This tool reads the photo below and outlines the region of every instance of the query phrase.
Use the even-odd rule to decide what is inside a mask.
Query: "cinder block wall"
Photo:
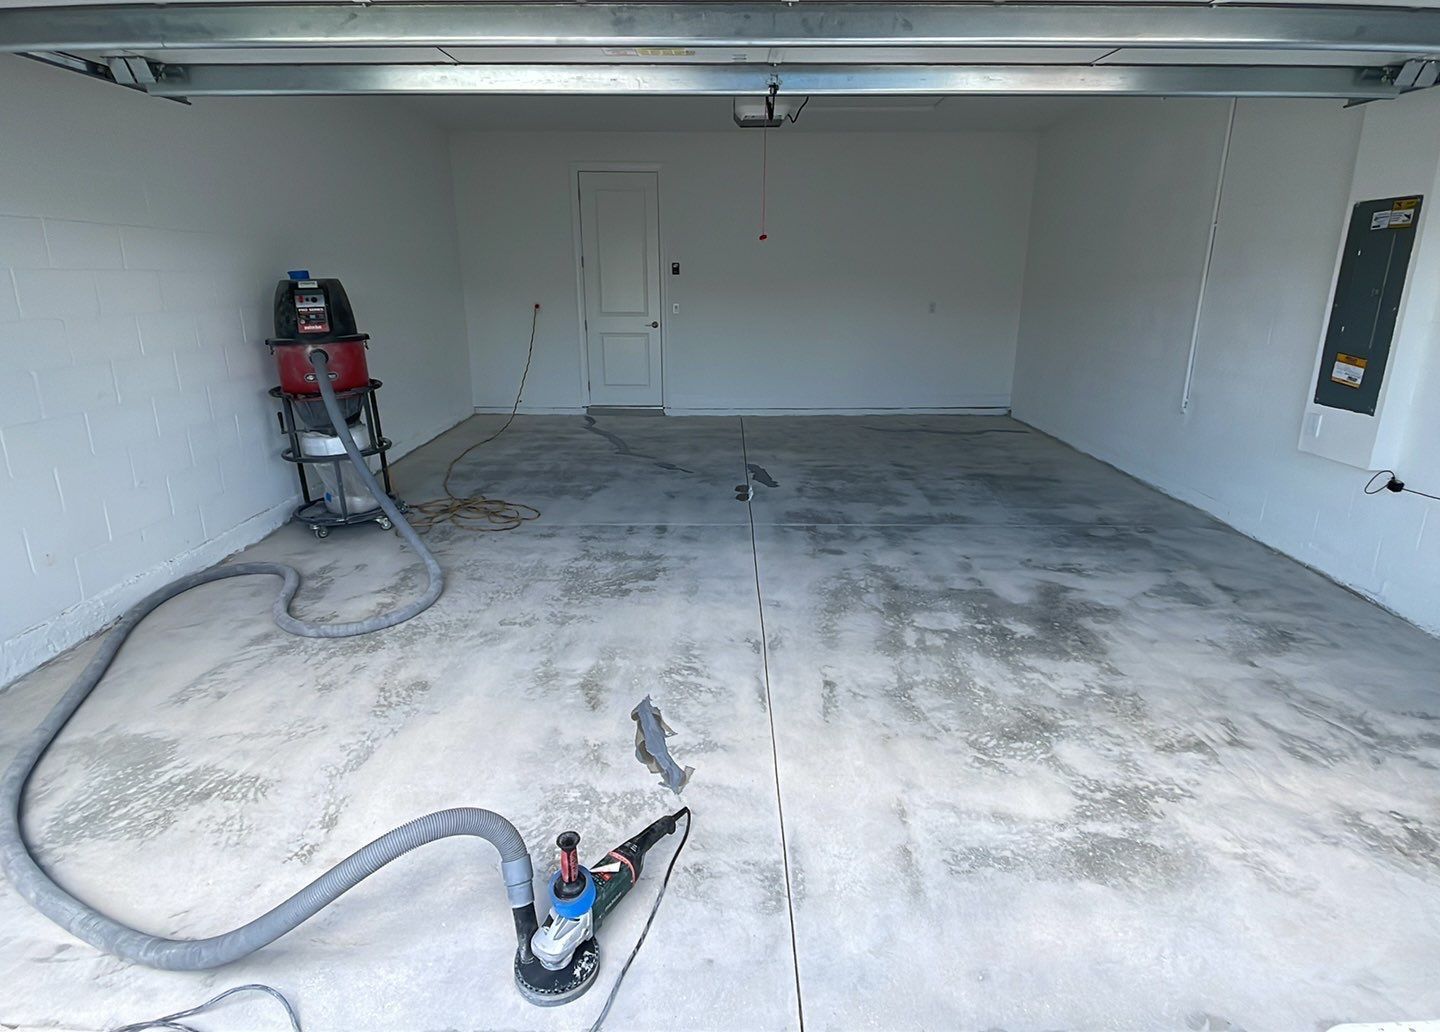
[[[264,435],[263,406],[227,366],[226,350],[246,343],[239,298],[220,298],[227,241],[218,235],[187,240],[184,234],[60,219],[0,216],[0,242],[10,274],[0,285],[10,300],[9,320],[0,329],[5,354],[0,428],[15,518],[5,533],[4,570],[9,584],[26,584],[31,589],[6,607],[7,632],[96,596],[133,573],[196,547],[289,497],[279,473],[248,462],[222,477],[221,462]]]
[[[270,331],[269,290],[289,267],[342,277],[375,344],[371,365],[377,376],[404,367],[385,390],[386,432],[405,451],[457,422],[472,411],[445,134],[402,116],[391,100],[207,102],[188,109],[18,58],[0,61],[0,410],[0,586],[0,685],[109,622],[132,601],[175,576],[211,564],[283,523],[296,490],[293,471],[277,458],[271,363],[262,342]],[[297,154],[296,125],[309,126],[306,154]]]

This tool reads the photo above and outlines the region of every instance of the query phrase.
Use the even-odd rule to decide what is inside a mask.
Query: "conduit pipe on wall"
[[[1216,237],[1238,100],[1231,98],[1226,129],[1223,143],[1208,234],[1206,254],[1202,269],[1188,355],[1180,408],[1181,413],[1188,413],[1198,351],[1200,329]]]

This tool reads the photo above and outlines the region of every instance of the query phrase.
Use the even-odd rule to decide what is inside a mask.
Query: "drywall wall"
[[[509,409],[524,365],[531,302],[543,305],[524,409],[572,411],[586,404],[574,250],[573,171],[622,163],[654,164],[660,171],[665,404],[669,411],[929,409],[1008,406],[1034,164],[1035,136],[1003,133],[804,133],[791,126],[769,133],[767,242],[759,242],[762,133],[738,129],[709,133],[459,133],[454,140],[455,181],[476,405]]]
[[[1349,585],[1434,632],[1440,629],[1440,509],[1412,496],[1364,497],[1365,473],[1298,450],[1296,444],[1326,310],[1335,258],[1345,220],[1362,112],[1326,101],[1244,100],[1237,104],[1199,330],[1190,406],[1182,413],[1181,402],[1229,109],[1228,101],[1110,101],[1051,130],[1042,138],[1017,361],[1014,408],[1017,417],[1218,516],[1223,521]],[[1415,486],[1440,485],[1440,417],[1430,415],[1412,425],[1404,472]],[[1440,397],[1440,375],[1432,336],[1427,381],[1416,396]],[[1394,103],[1432,103],[1417,95]]]
[[[15,57],[0,56],[0,416],[0,585],[0,685],[108,622],[128,604],[177,574],[204,567],[263,535],[286,518],[296,487],[292,468],[281,462],[271,398],[272,364],[264,347],[274,281],[296,266],[343,278],[365,329],[372,333],[371,371],[383,380],[384,427],[402,452],[454,424],[471,411],[446,138],[406,117],[391,100],[209,101],[190,107],[158,100]]]

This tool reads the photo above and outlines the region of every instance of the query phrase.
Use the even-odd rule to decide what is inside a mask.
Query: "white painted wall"
[[[199,569],[260,537],[285,519],[296,487],[292,468],[280,461],[271,399],[272,362],[264,348],[273,283],[291,267],[343,278],[364,329],[372,333],[371,371],[387,383],[382,395],[385,430],[403,452],[454,424],[471,411],[446,138],[416,122],[390,101],[209,101],[185,108],[14,57],[0,56],[0,512],[0,685],[105,624],[139,596],[181,573]],[[303,125],[310,141],[302,150],[294,134]]]
[[[1355,588],[1433,632],[1440,629],[1440,506],[1414,496],[1363,497],[1364,472],[1299,450],[1296,444],[1324,319],[1335,257],[1346,218],[1361,113],[1330,102],[1253,100],[1238,104],[1200,333],[1191,407],[1182,415],[1181,395],[1228,108],[1228,101],[1113,101],[1066,122],[1042,137],[1013,404],[1017,417],[1214,514],[1235,527]],[[1440,358],[1433,334],[1401,475],[1421,489],[1440,487]]]
[[[630,162],[659,164],[664,305],[665,404],[670,411],[809,409],[927,409],[1008,406],[1034,167],[1035,137],[1017,133],[806,133],[787,128],[770,133],[768,242],[759,242],[761,134],[753,130],[706,133],[460,133],[454,139],[455,180],[476,406],[509,409],[521,374],[532,301],[544,306],[524,409],[574,410],[585,404],[572,219],[572,171],[576,163]],[[682,276],[669,275],[670,262],[681,261]]]
[[[933,409],[1008,405],[1023,419],[1131,472],[1353,586],[1432,630],[1440,630],[1440,511],[1421,498],[1361,495],[1356,471],[1295,449],[1345,209],[1361,114],[1322,102],[1242,101],[1238,109],[1189,413],[1178,409],[1228,106],[1222,101],[1117,101],[1091,107],[1043,136],[1037,161],[1035,136],[1021,133],[771,133],[769,242],[758,243],[758,134],[442,133],[391,100],[212,101],[186,109],[6,56],[0,64],[0,575],[0,684],[104,624],[143,592],[257,539],[286,516],[292,472],[275,458],[265,337],[272,280],[296,265],[344,277],[374,343],[371,368],[385,380],[386,427],[404,452],[480,407],[509,407],[521,369],[531,301],[545,305],[525,408],[574,410],[584,404],[570,188],[576,163],[658,163],[661,209],[666,318],[667,404],[672,410]],[[1435,338],[1420,365],[1401,474],[1422,490],[1440,487],[1440,374]],[[290,132],[303,121],[321,140],[299,161]]]
[[[1300,449],[1366,469],[1385,469],[1403,463],[1409,426],[1418,406],[1421,375],[1440,317],[1440,293],[1432,285],[1440,281],[1440,220],[1430,217],[1433,210],[1422,204],[1384,376],[1373,416],[1327,407],[1309,400],[1299,439]],[[1440,180],[1440,94],[1428,92],[1409,96],[1404,103],[1366,105],[1361,116],[1362,123],[1348,202],[1351,207],[1363,201],[1406,195],[1436,198]],[[1323,351],[1317,347],[1312,380],[1319,379]],[[1337,255],[1337,274],[1342,258]]]

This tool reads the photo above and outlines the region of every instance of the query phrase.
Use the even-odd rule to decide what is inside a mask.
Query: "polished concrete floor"
[[[151,932],[200,937],[248,920],[390,825],[443,806],[488,805],[515,820],[547,874],[554,834],[574,826],[596,856],[677,803],[635,756],[631,708],[648,692],[674,728],[673,755],[697,770],[683,796],[696,825],[660,914],[609,1020],[617,1029],[1322,1029],[1338,1022],[1440,1018],[1440,642],[1191,509],[1008,419],[968,417],[747,418],[528,417],[469,459],[457,483],[538,506],[544,517],[508,534],[435,531],[430,539],[450,579],[440,603],[400,629],[334,643],[288,637],[268,620],[274,584],[261,579],[207,585],[154,614],[46,759],[31,786],[28,835],[64,885]],[[101,1029],[175,1009],[239,982],[265,981],[287,992],[309,1030],[582,1029],[593,1019],[648,910],[670,843],[602,934],[606,960],[593,994],[558,1011],[531,1008],[511,988],[509,918],[489,846],[450,840],[402,859],[273,946],[222,972],[180,975],[133,967],[71,940],[0,885],[0,1027]],[[393,535],[361,527],[320,542],[291,525],[244,553],[294,562],[305,572],[299,614],[338,621],[386,609],[419,589],[419,571]],[[94,647],[88,643],[0,693],[0,750],[36,721]],[[480,416],[400,463],[397,484],[412,501],[434,495],[446,461],[497,423]],[[236,1004],[202,1028],[281,1030],[278,1011]]]

